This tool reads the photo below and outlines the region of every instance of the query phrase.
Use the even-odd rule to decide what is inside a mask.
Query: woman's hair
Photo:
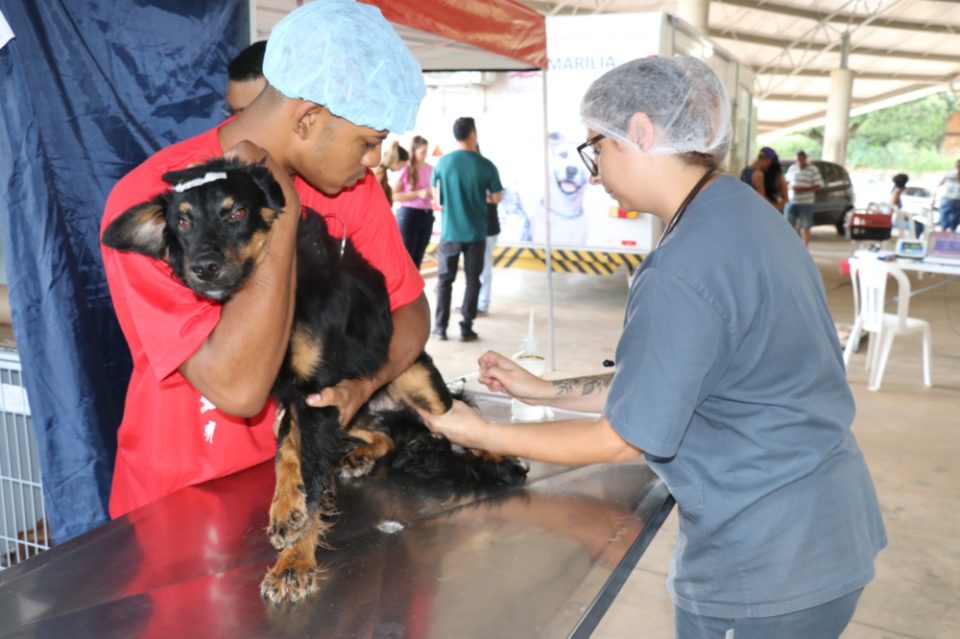
[[[409,153],[400,145],[398,140],[393,140],[386,144],[381,156],[381,161],[379,166],[387,170],[398,162],[405,162],[409,160]]]
[[[381,155],[381,160],[378,166],[374,169],[374,173],[378,180],[386,196],[389,203],[393,205],[392,190],[389,184],[389,177],[388,173],[391,167],[398,162],[407,162],[410,156],[408,152],[401,146],[397,140],[391,140],[385,147]]]
[[[693,57],[649,57],[629,61],[607,72],[591,84],[581,103],[580,112],[584,122],[590,129],[620,141],[636,145],[636,141],[630,139],[630,122],[635,113],[645,113],[654,126],[655,136],[652,144],[644,152],[676,155],[687,163],[715,167],[722,163],[729,149],[731,133],[731,115],[730,102],[722,81],[705,63]]]
[[[779,161],[771,160],[770,168],[764,173],[764,188],[766,197],[772,201],[776,202],[783,194],[780,193],[780,179],[783,173],[782,166]]]
[[[428,146],[428,140],[416,134],[411,140],[410,162],[407,174],[407,183],[410,190],[412,191],[417,189],[419,176],[419,171],[421,165],[417,157],[417,151],[421,148]]]

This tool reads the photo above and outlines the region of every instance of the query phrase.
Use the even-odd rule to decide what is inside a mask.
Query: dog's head
[[[263,164],[248,164],[222,158],[189,168],[164,174],[163,178],[172,188],[150,200],[132,207],[117,217],[104,231],[103,244],[121,251],[136,252],[167,261],[175,275],[197,294],[223,303],[240,288],[263,256],[270,227],[285,204],[282,189]]]
[[[550,159],[550,171],[554,183],[561,193],[567,196],[577,195],[587,185],[589,177],[576,151],[576,144],[566,139],[560,133],[551,133],[549,137]]]

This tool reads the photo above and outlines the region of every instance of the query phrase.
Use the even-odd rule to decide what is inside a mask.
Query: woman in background
[[[412,140],[410,161],[393,187],[394,200],[402,205],[397,213],[397,219],[404,245],[418,269],[421,267],[423,257],[431,236],[434,220],[432,193],[431,186],[432,167],[425,161],[428,148],[428,140],[416,134]]]
[[[782,213],[787,200],[788,186],[784,176],[782,166],[777,156],[774,154],[769,168],[764,174],[763,179],[765,195],[767,199],[776,209]]]
[[[389,172],[393,171],[397,171],[406,167],[409,161],[410,156],[406,149],[400,146],[398,140],[394,140],[386,145],[381,157],[381,162],[373,171],[379,182],[386,196],[389,203],[393,206],[393,192],[389,183]]]

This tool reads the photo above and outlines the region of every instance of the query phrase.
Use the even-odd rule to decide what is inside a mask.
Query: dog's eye
[[[246,209],[241,207],[232,210],[230,215],[230,219],[235,221],[244,219],[247,217],[248,213]]]
[[[192,227],[192,220],[187,217],[182,216],[177,218],[177,224],[180,229],[184,231],[189,231]]]

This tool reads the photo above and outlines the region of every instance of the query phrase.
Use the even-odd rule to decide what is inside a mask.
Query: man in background
[[[496,166],[477,152],[477,132],[474,118],[460,117],[453,124],[453,132],[458,144],[458,150],[441,157],[433,171],[434,201],[441,203],[441,236],[438,248],[437,303],[432,334],[436,339],[447,340],[446,330],[449,321],[452,287],[457,273],[460,254],[463,253],[466,288],[461,308],[461,341],[473,341],[479,337],[471,328],[476,316],[488,233],[487,203],[499,204],[503,189]]]
[[[266,46],[266,41],[259,41],[242,50],[230,63],[228,69],[228,80],[226,94],[226,115],[230,116],[238,113],[247,107],[262,91],[266,85],[266,80],[263,75],[262,67]]]
[[[789,185],[789,200],[785,208],[786,219],[791,226],[798,230],[805,246],[809,244],[814,215],[816,194],[823,186],[822,178],[816,166],[808,162],[806,153],[802,150],[796,154],[796,162],[787,170],[786,179]]]
[[[960,159],[955,164],[955,170],[945,175],[938,184],[938,188],[942,187],[939,206],[940,214],[940,225],[944,231],[955,231],[960,223]]]

